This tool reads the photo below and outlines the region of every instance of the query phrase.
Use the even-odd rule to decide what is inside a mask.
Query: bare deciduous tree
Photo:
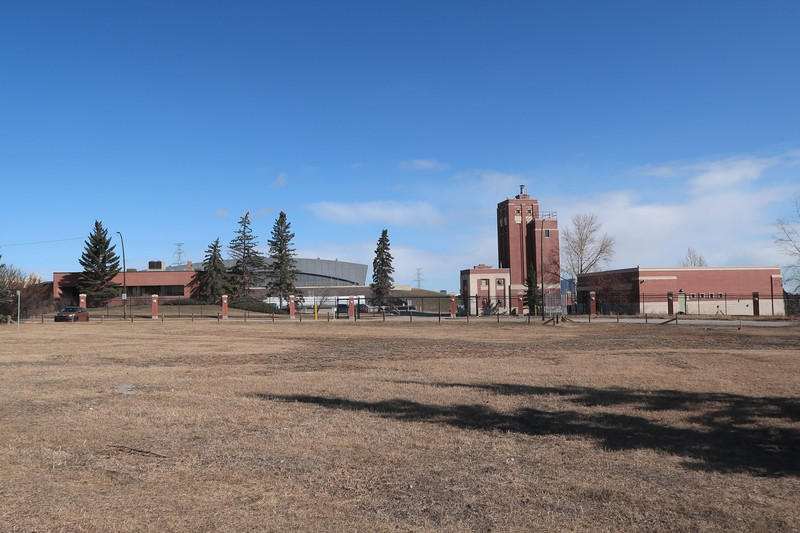
[[[679,262],[677,266],[682,267],[701,267],[708,266],[704,256],[695,250],[689,246],[685,258]]]
[[[784,269],[786,276],[784,281],[793,284],[796,291],[800,286],[800,199],[795,200],[795,213],[788,217],[782,217],[778,218],[775,224],[778,231],[773,236],[775,243],[795,262]]]
[[[572,217],[571,221],[572,225],[561,229],[561,247],[562,271],[574,279],[579,274],[597,271],[612,259],[614,254],[615,238],[606,234],[600,234],[601,224],[595,214],[579,214]]]

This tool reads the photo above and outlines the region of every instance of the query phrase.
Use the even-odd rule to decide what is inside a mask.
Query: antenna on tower
[[[177,248],[174,254],[175,260],[173,263],[173,266],[179,266],[184,263],[184,259],[185,253],[182,248],[185,243],[175,243]]]

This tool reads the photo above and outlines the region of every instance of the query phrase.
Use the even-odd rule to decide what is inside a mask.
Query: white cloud
[[[609,192],[592,198],[564,199],[565,209],[560,210],[562,226],[569,224],[571,216],[577,213],[596,213],[603,224],[603,231],[617,238],[617,250],[612,268],[623,268],[635,266],[673,266],[681,260],[690,246],[704,255],[710,265],[723,266],[775,265],[781,263],[778,251],[771,243],[772,222],[776,205],[784,200],[788,192],[786,187],[764,176],[787,161],[788,155],[768,158],[742,157],[687,164],[676,164],[648,167],[647,175],[676,178],[658,185],[666,200],[651,202],[641,200],[644,194],[652,196],[653,190],[644,183],[631,184],[637,189]]]
[[[309,206],[310,210],[321,219],[333,222],[352,224],[379,223],[400,226],[422,226],[442,223],[443,217],[435,206],[426,202],[414,202],[408,203],[388,201],[372,201],[374,202],[353,203],[318,202]]]
[[[698,171],[689,181],[695,192],[699,193],[723,189],[737,184],[755,181],[761,177],[764,171],[776,165],[781,160],[777,158],[740,158],[719,161],[688,167],[690,171]]]
[[[773,222],[782,203],[798,194],[798,183],[792,175],[797,154],[789,152],[773,157],[744,156],[704,161],[675,162],[636,169],[635,174],[657,178],[634,180],[627,189],[603,191],[603,185],[589,184],[582,188],[563,179],[563,190],[573,194],[561,197],[538,197],[543,210],[557,210],[562,228],[576,213],[596,213],[603,224],[603,230],[617,238],[617,254],[609,268],[625,268],[635,266],[673,266],[681,260],[690,246],[703,255],[711,266],[775,265],[787,262],[772,242]],[[308,207],[319,217],[327,222],[369,227],[373,231],[376,224],[390,228],[397,284],[413,284],[417,268],[421,268],[425,288],[458,290],[458,272],[481,262],[497,266],[495,207],[500,202],[519,193],[520,185],[525,184],[529,194],[536,199],[536,179],[528,175],[507,173],[490,169],[456,173],[447,180],[415,186],[416,202],[380,201],[352,203],[319,202]],[[376,236],[344,247],[315,245],[324,248],[316,256],[372,264]]]
[[[507,198],[513,197],[519,194],[521,185],[526,185],[526,192],[530,193],[530,186],[534,180],[532,178],[493,170],[478,170],[480,171],[464,172],[458,173],[455,177],[457,187],[454,193],[481,200],[485,200],[495,205]]]
[[[287,185],[288,177],[287,173],[284,173],[286,172],[278,174],[278,175],[275,180],[274,180],[270,183],[270,187],[283,187]]]
[[[449,168],[449,164],[436,161],[435,159],[415,159],[401,162],[400,167],[404,169],[413,170],[439,170]]]
[[[638,168],[633,172],[640,175],[661,178],[676,178],[686,181],[694,193],[703,193],[725,188],[738,184],[743,184],[756,181],[762,176],[765,171],[792,157],[792,151],[781,156],[771,157],[764,157],[742,156],[719,160],[714,160],[699,162],[678,162],[659,165],[652,165]]]
[[[271,212],[271,208],[267,207],[265,207],[261,209],[252,214],[252,218],[254,219],[258,219],[263,217],[267,215]]]
[[[680,174],[680,170],[678,167],[669,165],[662,165],[660,166],[649,166],[638,169],[635,173],[647,176],[669,178],[678,177]]]

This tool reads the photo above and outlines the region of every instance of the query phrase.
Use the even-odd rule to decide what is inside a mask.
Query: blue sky
[[[415,284],[418,271],[425,289],[456,291],[459,270],[481,263],[497,265],[495,208],[523,184],[544,210],[557,211],[562,227],[575,213],[595,213],[618,244],[612,267],[675,266],[692,246],[712,265],[775,265],[789,262],[771,242],[776,217],[789,214],[800,191],[800,3],[795,1],[423,2],[271,2],[261,1],[13,2],[0,3],[0,252],[3,262],[52,280],[52,272],[79,270],[78,259],[95,220],[124,235],[128,268],[145,268],[148,260],[174,261],[177,242],[187,258],[199,264],[210,241],[230,242],[240,216],[249,210],[255,232],[264,246],[280,210],[287,212],[299,256],[371,263],[382,228],[388,229],[399,284]]]

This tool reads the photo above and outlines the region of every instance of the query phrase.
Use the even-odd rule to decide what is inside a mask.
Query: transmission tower
[[[424,279],[422,276],[421,272],[422,268],[416,268],[416,275],[415,279],[416,285],[418,289],[421,289],[421,284]]]
[[[177,248],[174,254],[175,260],[173,263],[173,266],[179,266],[184,263],[184,259],[185,253],[182,248],[184,243],[175,243]]]

